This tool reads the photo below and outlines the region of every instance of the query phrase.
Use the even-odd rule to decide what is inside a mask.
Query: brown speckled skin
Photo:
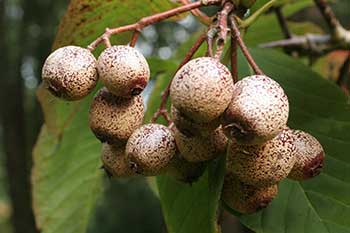
[[[112,93],[118,96],[131,96],[140,94],[147,84],[149,80],[150,76],[150,70],[147,62],[143,55],[134,48],[129,46],[119,45],[108,48],[102,52],[98,59],[98,64],[97,66],[99,75],[102,82]]]
[[[186,161],[186,160],[181,157],[183,156],[176,154],[178,155],[175,155],[166,168],[166,175],[173,177],[177,180],[182,182],[191,184],[196,181],[201,177],[204,172],[207,165],[207,163],[203,162],[195,163]]]
[[[278,184],[264,187],[256,187],[249,185],[245,184],[238,179],[233,173],[227,173],[225,176],[223,188],[221,197],[224,203],[233,209],[241,213],[246,214],[251,214],[256,212],[262,209],[267,207],[273,199],[277,196],[278,192]]]
[[[117,144],[126,143],[126,142],[130,136],[142,123],[144,115],[144,108],[143,101],[141,96],[135,96],[131,98],[126,98],[118,97],[109,92],[106,88],[102,88],[96,95],[91,103],[89,115],[89,120],[90,128],[98,139],[102,142],[106,142],[110,144]]]
[[[54,96],[67,100],[79,100],[88,95],[93,90],[97,83],[98,79],[97,68],[96,69],[97,64],[96,60],[92,53],[87,49],[76,46],[67,46],[55,50],[45,61],[42,71],[42,78],[45,86]]]
[[[190,118],[187,117],[173,106],[172,104],[171,107],[171,118],[177,129],[187,136],[195,136],[199,135],[206,136],[218,127],[219,127],[220,123],[220,119],[218,118],[214,119],[214,120],[207,123],[199,123],[194,121]]]
[[[101,160],[103,164],[103,168],[113,177],[126,177],[135,176],[136,174],[129,166],[129,164],[126,159],[125,150],[125,145],[117,146],[115,145],[103,144],[101,158]]]
[[[172,82],[170,90],[170,97],[173,105],[180,111],[188,117],[197,122],[209,122],[220,116],[227,107],[231,100],[233,88],[233,81],[230,72],[227,67],[212,58],[206,57],[200,57],[192,60],[182,67],[176,74]]]
[[[226,150],[228,140],[220,128],[217,129],[207,136],[194,136],[190,137],[185,135],[175,128],[174,130],[177,147],[182,157],[186,160],[190,162],[201,162],[211,160],[216,158],[225,152]]]
[[[235,84],[234,92],[232,100],[222,117],[222,121],[225,133],[230,138],[235,138],[239,144],[260,144],[275,137],[283,128],[287,123],[289,112],[289,106],[288,99],[281,86],[269,77],[260,75],[256,75],[246,77]]]
[[[316,176],[320,174],[323,165],[325,154],[321,144],[320,144],[316,138],[309,134],[300,130],[295,130],[294,133],[296,136],[295,144],[296,148],[296,156],[297,158],[292,170],[288,177],[295,180],[304,180],[309,179]]]
[[[295,137],[293,134],[292,130],[285,129],[273,139],[261,145],[239,145],[233,142],[229,143],[227,155],[231,163],[232,172],[237,175],[239,179],[247,184],[258,187],[267,186],[278,183],[281,180],[287,177],[291,170],[296,160],[296,154],[295,156],[296,149],[294,143]]]
[[[164,171],[164,169],[169,163],[175,154],[176,152],[176,148],[175,139],[173,135],[171,130],[165,126],[158,124],[147,124],[142,126],[133,133],[130,137],[127,143],[126,148],[126,152],[128,160],[131,166],[132,166],[136,173],[144,175],[158,175]]]

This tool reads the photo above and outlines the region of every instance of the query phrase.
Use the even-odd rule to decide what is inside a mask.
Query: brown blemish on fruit
[[[322,153],[321,151],[319,154],[308,163],[306,165],[304,168],[304,177],[307,178],[311,178],[316,176],[319,175],[323,167],[324,155],[323,151]]]

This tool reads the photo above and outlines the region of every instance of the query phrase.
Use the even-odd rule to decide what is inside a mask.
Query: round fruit
[[[181,68],[176,74],[172,82],[170,90],[170,97],[173,104],[178,110],[196,122],[209,122],[220,116],[227,107],[231,100],[233,88],[233,81],[230,72],[227,67],[226,67],[214,58],[206,57],[200,57],[202,58],[197,58],[190,61]]]
[[[119,96],[132,96],[140,94],[146,86],[150,77],[150,72],[148,64],[146,60],[143,55],[134,48],[129,46],[117,45],[119,46],[113,46],[103,51],[99,57],[97,66],[99,75],[102,82],[114,95]]]
[[[55,50],[45,61],[42,71],[42,77],[44,85],[54,96],[67,100],[78,100],[88,95],[96,85],[98,80],[98,76],[96,68],[96,60],[92,53],[87,49],[76,46],[67,46]]]
[[[192,184],[191,183],[195,182],[201,177],[205,170],[207,164],[202,162],[196,163],[189,162],[180,157],[182,156],[180,155],[175,155],[166,168],[166,174],[182,182],[188,183]]]
[[[260,144],[275,137],[286,125],[289,113],[289,106],[288,99],[281,86],[269,77],[261,75],[256,75],[244,78],[235,84],[232,101],[231,102],[223,115],[223,126],[225,134],[230,138],[235,138],[239,144]]]
[[[158,175],[169,163],[175,154],[176,152],[176,148],[175,139],[170,129],[162,125],[158,124],[147,124],[142,126],[133,133],[130,137],[127,143],[126,148],[126,152],[130,165],[136,173],[146,175]]]
[[[320,174],[323,165],[325,154],[321,144],[320,144],[316,138],[309,134],[300,130],[295,130],[294,133],[296,135],[296,139],[294,143],[296,147],[296,161],[291,172],[288,177],[295,180],[303,180],[311,178]]]
[[[125,152],[125,146],[118,146],[106,144],[103,144],[102,151],[101,159],[103,164],[103,167],[106,171],[112,177],[129,177],[135,175],[136,175],[133,170],[129,167],[129,164],[126,159]]]
[[[90,128],[98,139],[102,142],[106,142],[110,144],[115,144],[126,143],[126,142],[130,136],[142,123],[144,115],[144,107],[142,97],[138,96],[127,98],[118,97],[109,92],[106,88],[102,88],[95,96],[90,107],[89,120]]]
[[[261,209],[266,208],[278,193],[278,184],[264,187],[256,187],[249,185],[245,184],[238,179],[233,173],[227,173],[225,176],[223,188],[222,193],[222,199],[225,204],[229,207],[241,213],[247,214],[251,214],[256,212]]]
[[[222,131],[221,126],[207,136],[195,136],[191,137],[187,136],[179,131],[178,129],[174,129],[176,142],[179,151],[182,157],[186,160],[190,162],[201,162],[210,160],[214,159],[220,155],[225,152],[228,140]]]
[[[233,142],[230,143],[227,154],[231,163],[230,164],[233,173],[244,183],[258,187],[272,185],[287,177],[291,170],[296,160],[295,151],[296,151],[294,143],[295,137],[293,134],[292,130],[285,129],[277,136],[273,139],[261,145],[238,145]]]
[[[217,128],[220,124],[220,122],[219,118],[215,119],[214,120],[207,123],[199,123],[194,121],[190,118],[187,117],[173,106],[172,104],[171,107],[171,118],[177,129],[187,136],[203,135],[207,135]]]

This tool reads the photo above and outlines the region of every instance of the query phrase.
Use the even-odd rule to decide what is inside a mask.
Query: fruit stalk
[[[232,77],[235,84],[238,80],[238,76],[237,61],[237,41],[235,36],[232,32],[231,37],[231,43],[230,47],[231,59],[231,69]]]
[[[198,17],[198,18],[203,24],[208,25],[211,23],[211,18],[204,13],[198,9],[197,8],[192,10],[191,11],[191,12],[194,16]],[[188,0],[180,0],[180,2],[184,5],[185,5],[192,3]]]
[[[107,28],[103,34],[90,44],[87,48],[92,51],[102,42],[108,43],[110,36],[120,33],[128,31],[139,31],[143,29],[143,28],[147,26],[166,19],[179,14],[207,5],[214,5],[219,4],[223,1],[219,0],[208,0],[204,1],[200,0],[202,1],[198,1],[166,11],[149,16],[141,19],[136,23],[123,26],[111,29]]]
[[[167,115],[166,105],[170,92],[171,80],[168,85],[164,91],[163,92],[161,98],[161,103],[158,109],[153,116],[151,120],[152,124],[153,123],[159,118],[159,116],[163,115],[163,116]],[[189,50],[180,64],[177,69],[176,72],[192,58],[195,53],[207,38],[207,34],[206,32],[202,34],[201,34],[194,44],[193,45]]]
[[[254,71],[257,75],[264,75],[264,74],[261,69],[260,69],[251,55],[248,49],[245,44],[240,35],[240,32],[237,26],[233,15],[230,16],[231,29],[231,33],[233,33],[236,40],[242,51],[248,62]]]

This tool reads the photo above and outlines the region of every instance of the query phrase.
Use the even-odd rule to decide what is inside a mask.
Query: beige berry
[[[175,154],[176,152],[176,148],[175,139],[170,129],[165,126],[158,124],[146,124],[137,129],[130,137],[127,143],[126,148],[126,153],[130,164],[136,173],[146,175],[157,175],[164,171],[163,170],[169,163]]]
[[[57,97],[67,100],[79,100],[85,97],[93,90],[97,83],[98,79],[96,60],[92,53],[87,49],[76,46],[67,46],[55,50],[45,61],[42,71],[42,77],[44,85],[51,93]]]
[[[231,100],[233,88],[233,81],[230,72],[228,68],[215,59],[208,57],[200,57],[190,61],[181,68],[176,74],[172,82],[170,90],[170,97],[173,105],[181,112],[196,122],[209,122],[219,117],[227,107]]]
[[[295,140],[292,130],[285,129],[273,139],[261,145],[238,145],[232,141],[228,148],[227,156],[229,157],[231,171],[244,183],[258,187],[272,185],[287,177],[296,161],[294,140]]]
[[[246,214],[251,214],[256,212],[264,208],[266,208],[277,195],[278,193],[278,184],[264,187],[256,187],[246,184],[241,181],[232,173],[227,173],[225,176],[224,183],[222,191],[222,201],[229,207],[241,213]]]
[[[253,75],[245,78],[237,82],[234,89],[232,101],[223,115],[223,127],[226,134],[229,138],[235,138],[239,144],[260,144],[275,137],[286,125],[289,113],[289,106],[288,99],[282,88],[277,82],[266,76],[260,75]]]
[[[125,146],[123,145],[116,146],[116,145],[103,144],[101,158],[103,165],[103,167],[106,171],[112,177],[128,177],[136,175],[133,170],[129,167],[129,164],[126,159],[125,150]]]
[[[91,103],[89,115],[89,120],[90,128],[98,139],[102,142],[106,142],[110,144],[125,144],[132,133],[142,124],[144,115],[144,108],[143,101],[141,96],[136,96],[129,98],[124,98],[115,96],[105,88],[102,88],[96,95]]]
[[[228,140],[222,131],[220,127],[214,131],[210,134],[206,136],[187,136],[176,129],[174,129],[176,142],[179,151],[182,157],[186,160],[190,162],[201,162],[211,160],[216,158],[221,155],[225,152]]]
[[[146,86],[149,80],[150,76],[150,70],[147,62],[143,55],[138,51],[134,47],[119,45],[108,48],[102,52],[98,59],[98,64],[97,66],[99,75],[102,82],[114,95],[119,96],[132,96],[140,94]]]
[[[220,119],[218,118],[217,118],[212,121],[205,123],[200,123],[196,122],[190,118],[187,117],[173,106],[172,104],[171,107],[171,118],[177,129],[181,131],[184,134],[188,136],[204,135],[208,135],[209,134],[214,130],[219,127],[220,123]]]
[[[288,177],[295,180],[302,180],[309,179],[316,176],[320,174],[323,165],[325,154],[321,144],[320,144],[316,138],[309,134],[300,130],[293,131],[296,136],[296,139],[294,143],[296,147],[296,161],[291,172]]]

